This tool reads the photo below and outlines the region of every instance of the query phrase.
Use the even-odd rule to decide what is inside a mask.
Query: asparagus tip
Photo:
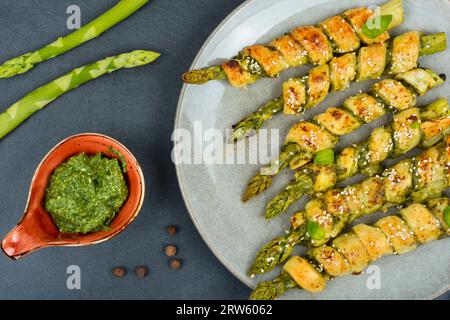
[[[183,82],[190,84],[203,84],[208,82],[209,81],[207,78],[203,77],[203,75],[196,72],[198,70],[193,70],[195,71],[189,71],[183,74],[182,77]]]
[[[5,62],[0,66],[0,78],[5,79],[3,78],[8,78],[12,77],[16,75],[22,74],[28,71],[34,67],[34,63],[29,62],[30,53],[17,57],[16,57]]]
[[[269,202],[266,208],[265,214],[265,218],[268,220],[269,220],[276,217],[282,212],[283,212],[285,206],[284,205],[285,200],[283,199],[274,198],[271,202]]]
[[[283,293],[292,288],[297,287],[296,283],[292,279],[287,273],[282,273],[276,278],[272,280],[259,283],[252,292],[248,300],[274,300],[283,294]]]
[[[426,106],[421,113],[421,116],[423,120],[433,120],[437,119],[442,116],[446,116],[450,115],[449,104],[446,98],[441,98],[437,100]]]
[[[126,59],[125,69],[126,68],[132,68],[145,65],[150,63],[154,61],[160,57],[161,55],[160,53],[146,50],[134,50],[133,52],[127,53],[122,54],[117,57],[118,59],[122,58],[122,57]]]

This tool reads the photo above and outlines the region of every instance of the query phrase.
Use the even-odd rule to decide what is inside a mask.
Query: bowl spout
[[[6,255],[15,260],[19,259],[25,255],[35,250],[49,246],[56,240],[57,232],[54,228],[53,223],[50,217],[43,209],[38,207],[38,208],[31,209],[25,213],[22,219],[13,230],[11,230],[3,240],[1,244],[2,249]]]

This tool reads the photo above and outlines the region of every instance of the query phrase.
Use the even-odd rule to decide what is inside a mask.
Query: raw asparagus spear
[[[257,253],[256,258],[249,272],[250,276],[264,273],[272,270],[289,256],[294,246],[298,244],[304,245],[308,244],[314,247],[322,245],[334,238],[348,225],[356,219],[364,215],[370,214],[381,209],[385,210],[390,207],[401,205],[410,201],[421,203],[440,197],[445,189],[450,186],[450,176],[448,164],[450,160],[450,137],[446,137],[444,141],[426,150],[416,157],[403,160],[389,168],[385,169],[382,175],[368,178],[359,183],[342,188],[331,189],[314,197],[306,204],[305,209],[294,214],[291,221],[292,227],[289,233],[269,242]]]
[[[400,112],[394,115],[394,121],[387,127],[376,128],[368,139],[358,144],[345,148],[337,157],[337,161],[326,165],[316,164],[309,164],[295,174],[295,179],[280,193],[269,202],[266,208],[265,217],[269,219],[277,216],[284,211],[304,194],[311,193],[324,192],[341,182],[359,173],[372,176],[381,172],[380,163],[390,157],[394,157],[405,153],[418,146],[427,148],[432,146],[440,141],[450,134],[450,112],[447,100],[443,98],[434,102],[421,110],[417,108],[411,108]],[[309,186],[305,188],[305,181],[309,181]]]
[[[415,106],[416,96],[425,94],[429,90],[443,83],[442,79],[431,70],[417,68],[397,75],[395,79],[384,79],[374,85],[368,94],[364,93],[348,98],[344,103],[342,108],[330,108],[325,113],[317,115],[313,121],[302,121],[294,125],[288,133],[285,143],[278,158],[262,168],[260,173],[251,179],[243,196],[243,201],[250,199],[268,188],[271,184],[273,177],[286,167],[286,162],[290,162],[295,168],[305,165],[313,159],[315,154],[326,149],[333,148],[338,142],[340,136],[348,134],[358,129],[364,124],[374,121],[386,113],[390,109],[400,111]]]
[[[233,126],[233,132],[230,138],[234,141],[250,136],[259,130],[263,124],[277,114],[284,112],[285,114],[298,115],[322,102],[331,91],[340,91],[346,89],[352,81],[361,81],[378,78],[383,74],[393,75],[411,70],[417,67],[419,58],[446,50],[446,33],[423,35],[416,31],[411,31],[398,36],[389,44],[377,44],[361,48],[358,53],[349,53],[335,58],[327,65],[312,68],[307,76],[290,79],[283,84],[283,94],[279,97],[268,102],[257,111],[248,115],[242,120]]]
[[[384,42],[390,37],[386,31],[374,38],[368,37],[362,29],[365,24],[374,20],[374,12],[368,8],[356,8],[345,11],[342,15],[332,17],[324,21],[317,26],[306,26],[297,28],[266,45],[255,45],[247,47],[236,57],[219,66],[186,72],[182,77],[184,82],[192,84],[202,84],[212,80],[221,80],[226,78],[233,86],[242,87],[255,82],[262,77],[276,77],[281,71],[308,63],[319,65],[329,62],[335,53],[339,54],[356,51],[363,42],[367,44]],[[403,9],[401,0],[393,0],[380,7],[380,15],[392,16],[392,20],[388,26],[387,31],[403,23]]]
[[[57,79],[35,90],[11,106],[0,114],[0,140],[18,126],[35,112],[42,109],[58,97],[66,93],[91,80],[123,68],[132,68],[142,66],[151,63],[161,55],[151,51],[137,50],[127,53],[121,54],[117,56],[109,57],[89,65],[77,68]]]
[[[146,4],[150,0],[121,0],[118,4],[97,18],[76,31],[64,37],[61,37],[39,50],[27,53],[5,62],[0,68],[0,78],[8,78],[16,75],[25,73],[31,69],[37,64],[60,55],[82,44],[99,36],[110,28],[122,21]]]
[[[424,205],[415,203],[401,210],[397,216],[388,216],[381,219],[372,226],[361,224],[353,227],[351,231],[337,238],[330,244],[312,249],[303,257],[294,256],[285,264],[283,270],[279,276],[273,280],[259,283],[250,295],[250,300],[273,300],[280,296],[289,289],[300,288],[313,293],[325,290],[326,281],[331,278],[347,275],[352,272],[360,272],[366,268],[368,264],[386,255],[401,254],[415,250],[417,246],[423,244],[443,238],[450,234],[450,225],[446,224],[441,218],[450,203],[450,198],[437,198]]]

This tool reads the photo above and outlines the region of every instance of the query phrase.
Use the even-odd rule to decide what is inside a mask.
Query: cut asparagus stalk
[[[446,41],[446,34],[444,33],[436,33],[438,34],[425,35],[421,37],[420,56],[422,57],[426,56],[431,55],[438,52],[445,51],[447,46]]]
[[[7,61],[0,67],[0,78],[8,78],[19,74],[23,74],[33,68],[36,64],[58,56],[82,44],[99,36],[112,27],[128,17],[145,5],[150,0],[121,0],[118,4],[94,20],[72,33],[64,37],[60,37],[55,41],[36,51],[30,52]]]
[[[381,209],[385,210],[393,206],[401,205],[410,201],[421,203],[440,197],[445,189],[450,186],[450,176],[448,164],[450,160],[450,137],[446,137],[444,141],[426,150],[416,157],[403,160],[389,168],[385,169],[381,175],[368,178],[359,183],[342,188],[331,189],[314,197],[306,204],[305,209],[294,214],[291,221],[292,227],[289,233],[267,243],[258,253],[249,273],[251,275],[261,274],[272,270],[278,264],[286,259],[294,246],[298,244],[316,246],[320,246],[337,236],[349,224],[363,215],[367,215]],[[315,237],[309,226],[315,223],[321,231],[320,237]]]
[[[209,81],[227,79],[233,86],[242,87],[252,83],[263,77],[276,77],[281,71],[310,62],[319,65],[329,62],[335,53],[339,54],[356,51],[362,43],[370,44],[383,42],[389,38],[387,30],[372,40],[362,31],[362,27],[374,17],[374,12],[368,8],[356,8],[345,11],[342,15],[332,17],[324,21],[317,26],[308,26],[300,27],[266,45],[256,45],[245,48],[238,56],[220,66],[215,66],[203,69],[186,72],[182,77],[184,82],[192,84],[203,84]],[[401,0],[393,0],[380,7],[380,15],[392,15],[392,20],[387,28],[389,30],[401,24],[404,18],[404,12]]]
[[[279,159],[289,159],[293,168],[297,168],[304,165],[311,161],[316,153],[326,149],[333,148],[338,142],[340,136],[348,134],[358,129],[364,124],[374,121],[383,115],[389,110],[399,111],[407,109],[415,105],[417,95],[422,95],[434,87],[441,85],[444,81],[431,70],[418,68],[397,75],[395,79],[384,79],[374,85],[368,94],[364,93],[348,98],[344,103],[342,108],[330,108],[325,113],[317,115],[313,121],[302,121],[294,125],[288,133],[285,143],[291,146],[288,154],[283,146],[279,157],[271,162],[267,171],[264,166],[261,172],[251,179],[242,199],[246,201],[267,189],[270,185],[265,181],[270,180],[284,169],[286,165],[277,166]],[[297,144],[298,148],[293,152],[292,144]],[[268,174],[272,178],[267,178]]]
[[[277,298],[287,291],[294,288],[300,288],[312,293],[324,290],[326,281],[332,278],[347,275],[352,272],[359,272],[367,267],[369,263],[375,261],[384,256],[396,253],[401,254],[415,250],[419,245],[444,238],[449,234],[450,226],[440,219],[444,211],[450,204],[450,198],[439,198],[429,202],[425,205],[414,203],[400,211],[398,216],[388,216],[381,219],[372,226],[361,224],[357,225],[349,232],[335,239],[331,244],[312,249],[303,257],[294,256],[286,263],[280,275],[273,280],[259,283],[250,295],[250,300],[272,300]]]
[[[296,179],[289,184],[284,190],[270,201],[266,208],[265,217],[269,219],[277,216],[283,212],[293,203],[304,195],[310,193],[324,192],[341,182],[359,173],[371,176],[379,173],[379,164],[391,156],[397,156],[405,153],[418,146],[429,148],[440,141],[450,134],[450,114],[448,101],[444,98],[434,102],[421,110],[416,108],[411,108],[394,115],[394,122],[389,126],[375,129],[367,140],[360,143],[344,149],[337,157],[336,163],[326,165],[310,164],[296,174]],[[309,185],[305,188],[305,183]]]
[[[301,114],[307,109],[315,106],[322,102],[331,91],[338,91],[346,89],[352,81],[360,81],[378,78],[383,74],[396,74],[408,71],[417,67],[419,58],[444,51],[446,47],[446,33],[440,33],[429,35],[421,35],[416,31],[411,31],[396,37],[388,47],[378,44],[361,48],[358,54],[350,53],[332,60],[327,67],[317,67],[310,70],[309,75],[288,80],[283,85],[283,95],[267,103],[261,108],[255,112],[250,114],[233,126],[233,132],[230,140],[235,141],[250,136],[259,130],[265,122],[269,120],[275,115],[283,112],[296,115]]]
[[[0,140],[34,113],[42,109],[60,96],[91,80],[112,72],[125,68],[132,68],[142,66],[150,63],[159,57],[159,53],[149,51],[138,50],[127,53],[121,54],[117,56],[109,57],[89,65],[77,68],[57,79],[33,91],[17,102],[0,114]]]

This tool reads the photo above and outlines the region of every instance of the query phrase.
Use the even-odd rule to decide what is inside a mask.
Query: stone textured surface
[[[99,38],[55,59],[42,64],[26,74],[0,81],[2,110],[35,88],[78,66],[118,53],[139,49],[151,49],[162,52],[163,56],[156,63],[142,68],[121,71],[90,83],[64,96],[31,118],[0,142],[0,208],[0,235],[4,236],[20,220],[27,198],[29,185],[35,169],[43,156],[58,142],[70,135],[83,132],[97,132],[112,136],[126,145],[141,162],[147,182],[147,193],[144,207],[135,222],[124,233],[105,243],[85,248],[50,248],[36,252],[17,262],[10,261],[4,256],[0,256],[0,299],[16,298],[179,299],[245,299],[251,291],[226,270],[210,251],[197,232],[190,219],[181,197],[171,156],[172,143],[171,139],[177,100],[182,84],[180,76],[190,65],[204,41],[225,16],[243,1],[239,0],[216,1],[212,0],[153,0],[144,8]],[[4,0],[0,10],[2,18],[0,62],[43,45],[68,32],[66,25],[66,10],[69,5],[79,5],[82,12],[82,24],[87,22],[115,4],[115,0],[90,1],[86,0],[13,1]],[[66,285],[66,268],[72,264],[80,266],[82,275],[81,290],[67,290]],[[171,270],[163,248],[170,243],[176,244],[179,250],[176,256],[184,261],[180,270]],[[149,275],[143,279],[136,278],[133,269],[141,265],[149,266]],[[129,272],[124,278],[115,278],[110,271],[115,266],[125,266]],[[177,225],[180,231],[172,237],[164,229],[169,225]]]

